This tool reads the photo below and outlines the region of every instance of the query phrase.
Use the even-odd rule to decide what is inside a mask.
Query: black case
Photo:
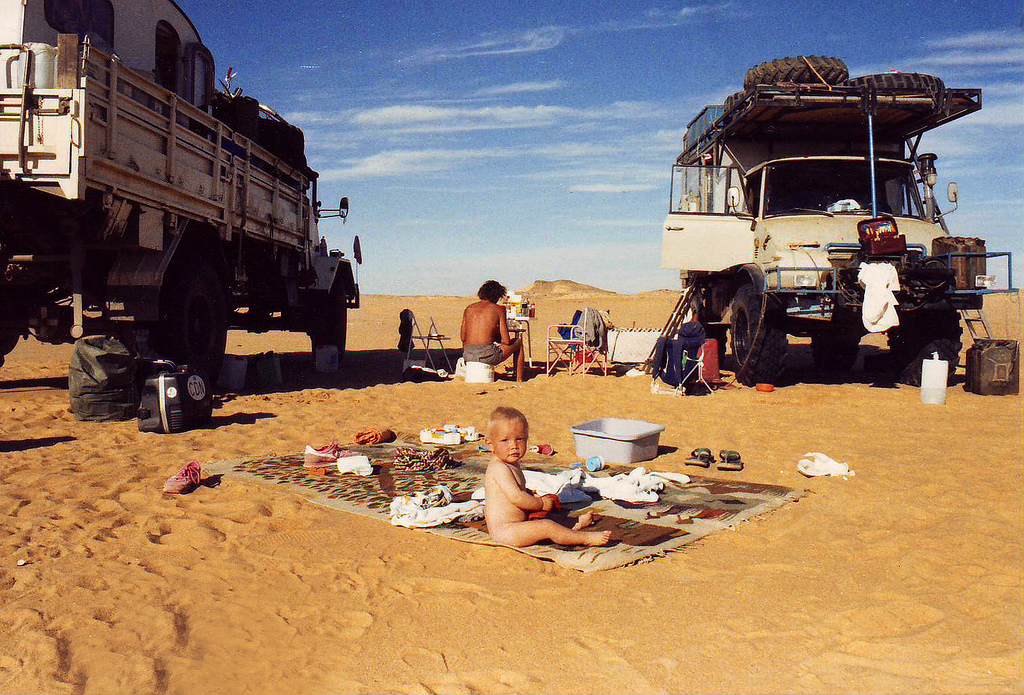
[[[154,365],[165,368],[145,378],[141,391],[140,404],[138,411],[138,431],[147,432],[170,433],[181,432],[210,421],[212,414],[212,390],[209,381],[201,372],[185,367],[178,368],[171,363],[162,362]]]

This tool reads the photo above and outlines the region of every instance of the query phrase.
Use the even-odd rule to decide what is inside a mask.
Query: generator
[[[138,427],[141,432],[176,433],[191,429],[196,426],[209,422],[212,416],[212,389],[207,377],[201,372],[185,366],[179,367],[170,361],[160,360],[149,363],[150,375],[145,377],[140,391],[140,403],[138,411]]]

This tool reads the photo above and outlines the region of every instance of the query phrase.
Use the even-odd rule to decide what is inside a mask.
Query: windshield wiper
[[[834,217],[834,213],[828,211],[808,208],[797,207],[788,209],[784,214],[792,213],[797,212],[804,212],[824,215],[830,217]]]

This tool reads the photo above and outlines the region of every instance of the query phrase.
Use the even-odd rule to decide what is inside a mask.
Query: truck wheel
[[[812,336],[811,343],[813,361],[816,367],[825,371],[845,371],[851,369],[858,357],[860,336],[851,334],[837,333],[819,333]]]
[[[917,73],[886,73],[858,77],[847,79],[844,85],[861,87],[868,86],[873,86],[879,89],[895,90],[903,92],[923,92],[937,99],[944,89],[944,83],[940,78],[929,75]]]
[[[338,350],[338,363],[342,364],[345,351],[347,332],[347,312],[346,297],[344,293],[332,291],[315,319],[317,327],[309,332],[313,351],[322,345],[335,345]]]
[[[749,89],[757,85],[787,82],[802,84],[822,84],[822,78],[827,85],[837,85],[848,79],[849,71],[844,61],[840,58],[828,56],[796,56],[783,58],[764,62],[749,69],[746,74],[743,83],[744,89]],[[807,65],[809,61],[814,70]]]
[[[770,314],[761,319],[762,298],[751,285],[744,285],[736,293],[730,305],[732,346],[733,357],[736,363],[738,381],[748,386],[760,383],[776,383],[784,371],[788,346],[787,336]],[[758,325],[762,319],[766,322],[759,334]]]
[[[208,262],[200,262],[196,268],[180,269],[169,285],[169,292],[164,295],[168,306],[159,337],[159,350],[178,364],[184,364],[203,371],[215,383],[223,362],[225,352],[228,321],[226,301],[222,284],[216,272]]]
[[[921,382],[923,360],[932,357],[933,353],[938,353],[940,359],[946,360],[948,364],[948,377],[952,377],[957,366],[962,345],[961,339],[962,333],[958,314],[954,311],[936,311],[920,312],[909,315],[900,315],[900,326],[892,331],[889,337],[889,347],[896,360],[899,382],[911,386],[920,386]]]

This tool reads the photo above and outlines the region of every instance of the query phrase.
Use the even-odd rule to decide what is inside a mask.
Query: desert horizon
[[[455,337],[467,296],[363,295],[363,307],[349,313],[348,350],[340,373],[316,373],[305,334],[229,332],[228,353],[253,356],[271,350],[282,356],[283,385],[220,395],[210,426],[172,435],[139,433],[135,422],[77,423],[68,409],[67,372],[72,346],[21,341],[0,371],[0,498],[5,517],[0,622],[0,691],[51,693],[168,692],[274,693],[383,692],[1019,692],[1022,685],[1024,475],[1021,398],[967,394],[960,369],[943,406],[921,404],[918,389],[881,383],[859,366],[840,377],[815,371],[806,341],[792,339],[790,375],[770,394],[739,386],[684,398],[651,394],[649,377],[553,375],[534,368],[525,383],[401,382],[397,316],[404,307]],[[530,419],[530,444],[551,444],[556,454],[523,462],[566,467],[576,460],[570,425],[597,417],[636,418],[666,426],[650,469],[785,486],[806,493],[796,502],[642,563],[587,575],[504,548],[470,544],[311,504],[294,495],[228,478],[178,497],[161,494],[162,482],[186,463],[291,453],[335,439],[347,443],[359,428],[384,423],[406,434],[452,422],[480,427],[499,403],[521,409]],[[538,313],[531,330],[534,359],[543,358],[543,331],[586,305],[605,310],[619,327],[661,328],[679,293],[671,291],[623,295],[556,283],[531,288]],[[686,466],[689,451],[699,446],[740,451],[746,467],[737,474]],[[1021,337],[1019,295],[989,299],[987,313],[996,335]],[[847,478],[805,478],[796,471],[797,459],[816,450],[848,464],[857,474]],[[885,340],[872,336],[861,343],[864,355],[882,352]]]

